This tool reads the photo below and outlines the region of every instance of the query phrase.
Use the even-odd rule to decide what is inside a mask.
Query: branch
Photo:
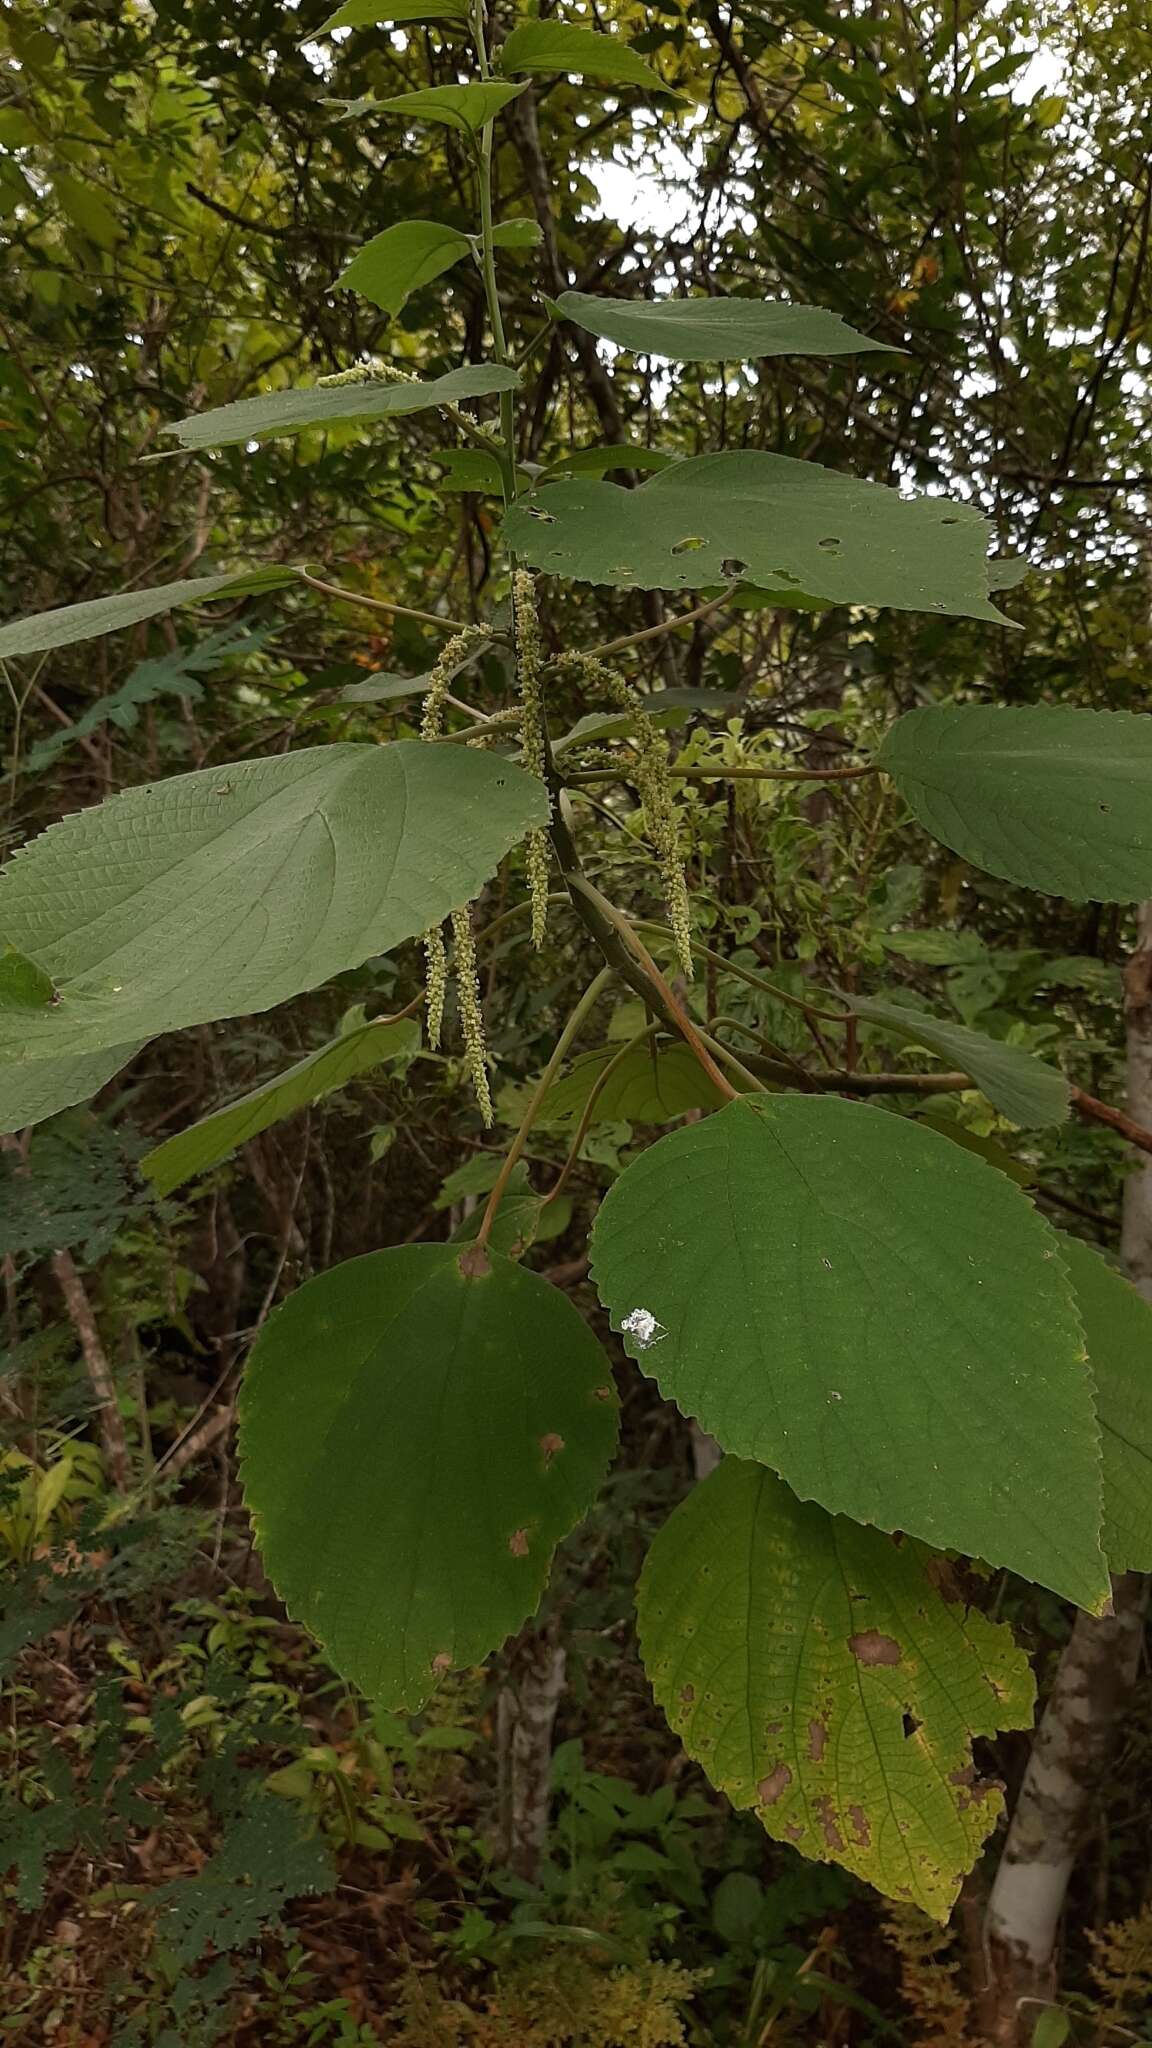
[[[72,1256],[68,1250],[58,1250],[52,1255],[51,1265],[63,1296],[68,1315],[78,1339],[90,1383],[95,1397],[98,1428],[110,1478],[119,1493],[127,1492],[129,1483],[129,1455],[123,1421],[118,1404],[114,1380],[98,1329],[90,1300]]]

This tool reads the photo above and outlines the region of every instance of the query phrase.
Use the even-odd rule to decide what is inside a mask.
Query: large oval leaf
[[[519,380],[511,367],[494,364],[469,365],[431,380],[389,383],[367,381],[361,384],[302,387],[272,392],[189,416],[164,429],[177,435],[185,449],[214,448],[344,423],[400,416],[514,388]]]
[[[417,1709],[446,1670],[480,1661],[533,1612],[546,1582],[554,1547],[590,1506],[610,1462],[616,1435],[616,1401],[606,1356],[574,1306],[541,1277],[493,1254],[488,1262],[453,1245],[413,1245],[354,1259],[304,1286],[273,1316],[249,1360],[240,1406],[240,1444],[245,1491],[268,1570],[289,1611],[313,1630],[336,1669],[390,1708]]]
[[[769,1833],[813,1858],[840,1863],[894,1899],[910,1902],[943,1921],[1002,1806],[1000,1786],[977,1779],[971,1738],[1030,1725],[1035,1692],[1029,1667],[1007,1629],[941,1595],[940,1561],[918,1544],[902,1544],[798,1500],[761,1466],[728,1459],[671,1515],[649,1552],[637,1596],[641,1652],[657,1699],[689,1752],[737,1807],[753,1807]]]
[[[504,523],[508,546],[536,569],[594,584],[684,590],[739,580],[780,593],[786,604],[792,591],[811,602],[933,611],[1006,622],[988,598],[988,522],[973,507],[940,498],[905,499],[898,491],[824,469],[816,464],[747,449],[688,459],[660,472],[634,491],[584,478],[551,484],[509,509]]]
[[[657,1049],[642,1045],[625,1052],[619,1045],[603,1047],[580,1056],[548,1091],[541,1106],[539,1121],[554,1122],[578,1119],[601,1076],[614,1061],[619,1061],[597,1098],[594,1115],[599,1122],[666,1123],[694,1109],[718,1109],[725,1099],[687,1046],[677,1042]]]
[[[496,60],[502,73],[578,75],[591,80],[634,85],[654,93],[681,97],[658,76],[636,51],[620,38],[573,24],[541,20],[526,22],[513,29],[501,46]]]
[[[1104,1514],[1102,1542],[1112,1572],[1152,1570],[1152,1306],[1090,1246],[1061,1233],[1061,1253],[1070,1274],[1086,1338],[1102,1441]]]
[[[1152,718],[1136,714],[1049,706],[1003,708],[983,705],[931,707],[908,713],[890,728],[876,756],[926,831],[981,869],[1031,888],[1075,900],[1136,901],[1152,893]]]
[[[801,1495],[837,1512],[1006,1565],[1095,1611],[1109,1598],[1100,1546],[1100,1453],[1082,1337],[1053,1233],[1011,1181],[939,1135],[884,1111],[833,1099],[746,1097],[704,1121],[664,1137],[624,1171],[601,1205],[593,1237],[593,1273],[602,1300],[661,1389],[731,1452],[767,1462]]]
[[[470,254],[473,244],[468,236],[450,225],[423,219],[400,221],[368,241],[339,275],[336,283],[357,292],[387,314],[396,315],[412,293]]]
[[[862,1020],[872,1023],[904,1041],[922,1045],[960,1067],[1003,1115],[1021,1126],[1046,1126],[1065,1120],[1069,1107],[1069,1086],[1060,1072],[1023,1048],[974,1031],[957,1023],[877,998],[841,997]]]
[[[890,344],[860,335],[833,313],[822,308],[742,298],[712,297],[659,299],[650,301],[618,299],[567,291],[555,303],[559,314],[584,330],[633,351],[681,361],[736,361],[788,354],[828,356],[882,350],[887,353],[904,353]]]
[[[0,1134],[8,1134],[36,1124],[93,1096],[142,1049],[143,1040],[69,1058],[29,1059],[26,1048],[3,1046],[0,1061]]]
[[[0,1048],[32,1061],[97,1050],[203,1022],[267,1009],[419,933],[471,899],[515,841],[548,817],[544,786],[517,766],[463,747],[340,744],[210,769],[134,789],[51,827],[16,854],[0,878],[0,928],[51,975],[60,996],[53,1007],[20,1018],[0,1012]]]

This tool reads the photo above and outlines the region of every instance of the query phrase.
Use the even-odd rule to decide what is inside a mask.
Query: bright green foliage
[[[6,869],[0,897],[5,929],[56,981],[61,1000],[16,1028],[0,1021],[0,1043],[32,1061],[97,1050],[217,1018],[267,1009],[421,932],[473,896],[512,845],[547,814],[544,788],[517,766],[460,748],[403,743],[387,747],[341,744],[223,766],[135,789],[54,825],[18,853]]]
[[[403,415],[515,388],[516,374],[509,366],[480,364],[468,366],[427,381],[371,382],[342,386],[311,386],[270,393],[197,414],[172,424],[166,431],[177,433],[184,448],[213,448],[345,423]]]
[[[900,1543],[798,1500],[769,1471],[728,1459],[672,1514],[649,1552],[637,1597],[641,1650],[657,1698],[687,1749],[737,1807],[753,1807],[770,1834],[813,1858],[841,1863],[888,1895],[944,1920],[1002,1807],[1001,1787],[977,1777],[971,1738],[1030,1725],[1035,1692],[1027,1663],[1007,1628],[990,1623],[951,1592],[949,1567],[918,1543]]]
[[[720,1108],[724,1099],[689,1048],[678,1042],[657,1049],[643,1045],[622,1053],[621,1046],[610,1046],[582,1055],[549,1090],[540,1109],[541,1121],[578,1120],[596,1083],[615,1059],[620,1062],[597,1096],[594,1115],[600,1121],[649,1124],[669,1122],[693,1109],[712,1110]]]
[[[595,445],[569,451],[555,460],[544,473],[543,481],[570,475],[600,477],[615,470],[630,470],[640,473],[651,473],[668,467],[676,458],[664,452],[643,445],[620,444],[616,445]]]
[[[483,1659],[536,1608],[556,1545],[588,1508],[606,1472],[616,1437],[616,1401],[606,1357],[581,1316],[556,1288],[500,1256],[425,1244],[386,1250],[338,1267],[300,1289],[274,1316],[252,1352],[241,1401],[241,1447],[245,1487],[270,1575],[291,1612],[313,1630],[338,1669],[384,1706],[415,1709],[431,1694],[444,1671]]]
[[[510,1257],[518,1257],[533,1244],[546,1243],[563,1234],[572,1218],[572,1201],[563,1193],[551,1201],[532,1188],[526,1167],[519,1163],[514,1169],[493,1219],[488,1242],[492,1250]],[[477,1236],[485,1211],[485,1203],[480,1203],[452,1232],[452,1242],[458,1244],[470,1242]],[[494,1158],[488,1186],[492,1185],[501,1162]]]
[[[141,1049],[144,1040],[77,1056],[42,1059],[23,1058],[18,1047],[6,1048],[0,1061],[0,1134],[10,1134],[37,1123],[93,1096]]]
[[[0,1010],[24,1011],[42,1009],[53,1001],[54,990],[52,981],[36,963],[10,946],[0,951]]]
[[[527,22],[512,30],[499,50],[498,65],[504,73],[555,74],[579,75],[591,80],[635,85],[652,92],[680,97],[622,40],[597,31],[548,20]]]
[[[1093,1249],[1080,1240],[1061,1234],[1059,1250],[1070,1274],[1087,1342],[1102,1440],[1104,1504],[1103,1546],[1112,1571],[1152,1570],[1152,1306]]]
[[[529,251],[539,247],[543,239],[542,231],[537,221],[527,216],[514,216],[493,224],[492,241],[494,247],[523,252]]]
[[[439,86],[417,90],[372,103],[371,110],[380,113],[393,113],[442,125],[472,138],[506,105],[526,89],[526,84],[514,85],[503,82],[476,81],[465,85]]]
[[[272,566],[255,571],[229,572],[214,576],[183,580],[145,590],[132,591],[46,612],[13,622],[0,631],[0,660],[60,647],[118,631],[181,606],[194,605],[218,597],[237,597],[283,586],[294,581],[297,573],[291,568]]]
[[[906,714],[888,731],[876,757],[921,823],[933,836],[982,869],[1031,888],[1077,900],[1134,901],[1152,893],[1152,718],[1125,712],[1100,712],[1064,706],[1012,707],[935,706]]]
[[[410,1055],[420,1044],[419,1027],[412,1021],[383,1018],[354,1027],[266,1083],[162,1143],[141,1160],[141,1170],[163,1196],[190,1179],[212,1167],[258,1133],[347,1084],[351,1079],[386,1060]]]
[[[553,484],[510,509],[504,525],[507,544],[536,569],[590,583],[680,591],[742,580],[772,591],[783,605],[794,595],[826,604],[862,604],[1003,620],[987,596],[988,523],[974,508],[939,498],[904,499],[897,491],[841,475],[811,463],[747,449],[693,458],[664,470],[634,491],[583,480]]]
[[[935,1133],[880,1110],[839,1100],[783,1095],[744,1098],[704,1121],[668,1135],[630,1164],[601,1204],[593,1235],[593,1270],[598,1292],[631,1350],[669,1396],[731,1452],[769,1463],[801,1495],[837,1512],[1003,1564],[1096,1611],[1109,1595],[1100,1547],[1099,1445],[1082,1337],[1052,1232],[1010,1180]],[[639,1309],[654,1318],[660,1337],[629,1320]]]
[[[428,220],[410,220],[397,223],[369,241],[340,274],[336,283],[356,291],[386,313],[397,314],[415,290],[444,272],[470,253],[472,244],[468,236],[449,226]]]
[[[1069,1089],[1061,1073],[1022,1048],[987,1036],[951,1021],[876,998],[845,997],[857,1016],[906,1041],[926,1047],[969,1074],[1000,1113],[1020,1126],[1044,1126],[1064,1121],[1069,1111]]]
[[[466,0],[346,0],[344,4],[316,30],[310,32],[310,36],[327,34],[336,29],[413,21],[465,22],[467,18]]]
[[[615,299],[568,290],[555,302],[558,314],[585,330],[631,350],[686,362],[747,360],[784,354],[835,355],[882,350],[892,354],[891,345],[859,335],[837,315],[817,307],[780,304],[750,298],[702,297],[642,301]]]

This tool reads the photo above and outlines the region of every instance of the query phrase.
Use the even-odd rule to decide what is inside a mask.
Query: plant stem
[[[589,1094],[558,1178],[545,1198],[545,1206],[561,1194],[575,1165],[591,1122],[595,1107],[608,1082],[629,1054],[652,1038],[662,1027],[659,1022],[653,1022],[627,1040],[601,1070]]]
[[[481,269],[492,337],[495,360],[502,365],[511,363],[499,298],[493,235],[492,174],[493,120],[483,125],[476,159],[481,231]],[[514,394],[510,391],[500,393],[499,406],[504,449],[501,459],[506,503],[516,496],[516,450]],[[472,0],[471,24],[481,79],[488,80],[491,76],[485,28],[485,0]]]
[[[720,594],[686,613],[670,616],[657,624],[634,633],[621,636],[587,651],[588,659],[601,659],[609,655],[655,639],[714,613],[730,599],[737,586],[732,584]]]
[[[850,1013],[835,1013],[817,1008],[762,976],[734,962],[703,943],[693,939],[692,946],[693,952],[745,983],[769,994],[786,1005],[821,1021],[843,1025],[849,1021]],[[655,931],[670,939],[672,935],[668,927],[649,920],[636,920],[639,929]]]
[[[514,1168],[521,1156],[543,1099],[571,1044],[612,978],[612,969],[606,966],[600,970],[570,1015],[528,1104],[518,1129],[489,1196],[479,1229],[471,1247],[472,1251],[481,1251],[487,1244],[494,1219]]]
[[[375,598],[336,585],[301,571],[300,580],[311,588],[342,601],[367,609],[412,619],[435,626],[448,634],[472,630],[466,622]]]
[[[813,769],[772,769],[744,765],[716,768],[691,766],[682,768],[669,767],[668,774],[675,779],[706,781],[757,780],[811,782],[857,779],[882,772],[876,764],[865,764],[860,766]],[[574,786],[593,781],[634,781],[635,777],[621,768],[611,767],[573,772],[564,779]]]

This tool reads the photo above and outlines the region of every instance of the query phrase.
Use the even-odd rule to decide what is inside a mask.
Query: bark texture
[[[536,1878],[547,1840],[551,1790],[551,1769],[554,1725],[566,1678],[566,1656],[554,1626],[525,1630],[510,1660],[509,1681],[499,1695],[497,1713],[500,1825],[497,1855],[518,1875],[529,1880]]]

